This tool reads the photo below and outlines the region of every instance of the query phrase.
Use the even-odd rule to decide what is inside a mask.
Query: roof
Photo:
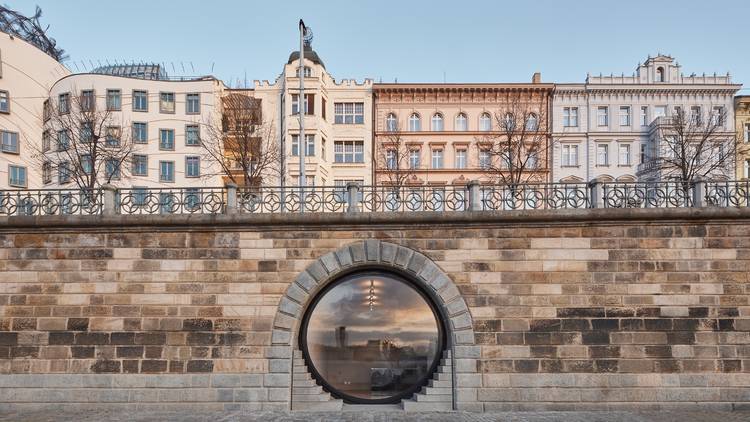
[[[306,60],[309,60],[316,64],[320,64],[324,69],[326,67],[316,52],[312,49],[310,45],[305,45],[304,50],[304,55]],[[289,57],[287,64],[290,64],[299,59],[299,50],[292,52]]]
[[[91,73],[126,77],[151,80],[163,80],[169,77],[160,64],[150,64],[142,63],[140,64],[123,64],[102,66],[94,69]]]

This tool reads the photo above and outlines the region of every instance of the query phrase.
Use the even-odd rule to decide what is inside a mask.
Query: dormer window
[[[304,69],[304,76],[306,77],[310,77],[312,76],[312,72],[310,67],[305,66]],[[297,67],[296,70],[296,76],[299,77],[299,67]]]
[[[665,81],[664,68],[662,67],[658,67],[656,70],[656,82],[663,82]]]

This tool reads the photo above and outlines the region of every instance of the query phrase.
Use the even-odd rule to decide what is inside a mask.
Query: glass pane
[[[350,276],[323,294],[307,318],[305,342],[307,359],[317,374],[333,392],[351,401],[396,400],[422,386],[431,375],[431,370],[440,356],[441,334],[435,314],[425,298],[416,290],[404,281],[394,276],[368,273]]]

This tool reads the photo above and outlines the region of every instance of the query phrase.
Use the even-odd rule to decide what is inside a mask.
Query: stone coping
[[[335,227],[339,229],[357,226],[383,226],[412,228],[421,225],[459,224],[481,226],[485,225],[560,224],[582,222],[605,223],[688,221],[750,220],[750,208],[736,208],[702,207],[704,208],[582,209],[492,211],[399,212],[254,214],[218,214],[122,215],[98,216],[80,215],[50,216],[20,216],[0,217],[0,233],[30,228],[102,228],[173,227],[177,228],[244,227],[273,227],[277,228],[294,227]]]

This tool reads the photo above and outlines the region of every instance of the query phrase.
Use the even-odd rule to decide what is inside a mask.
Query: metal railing
[[[0,192],[0,216],[24,215],[28,216],[39,215],[94,215],[101,214],[103,209],[103,198],[102,189],[97,188],[91,190],[51,189],[29,190],[9,190]]]
[[[465,185],[382,186],[361,186],[355,183],[333,187],[273,187],[239,188],[233,185],[222,187],[178,188],[117,188],[108,185],[92,190],[12,190],[0,191],[0,216],[95,215],[210,214],[235,214],[399,212],[542,210],[604,208],[681,208],[713,206],[718,207],[750,207],[750,181],[700,181],[685,183],[666,181],[653,182],[573,183],[547,183],[510,185],[484,185],[473,181]]]

